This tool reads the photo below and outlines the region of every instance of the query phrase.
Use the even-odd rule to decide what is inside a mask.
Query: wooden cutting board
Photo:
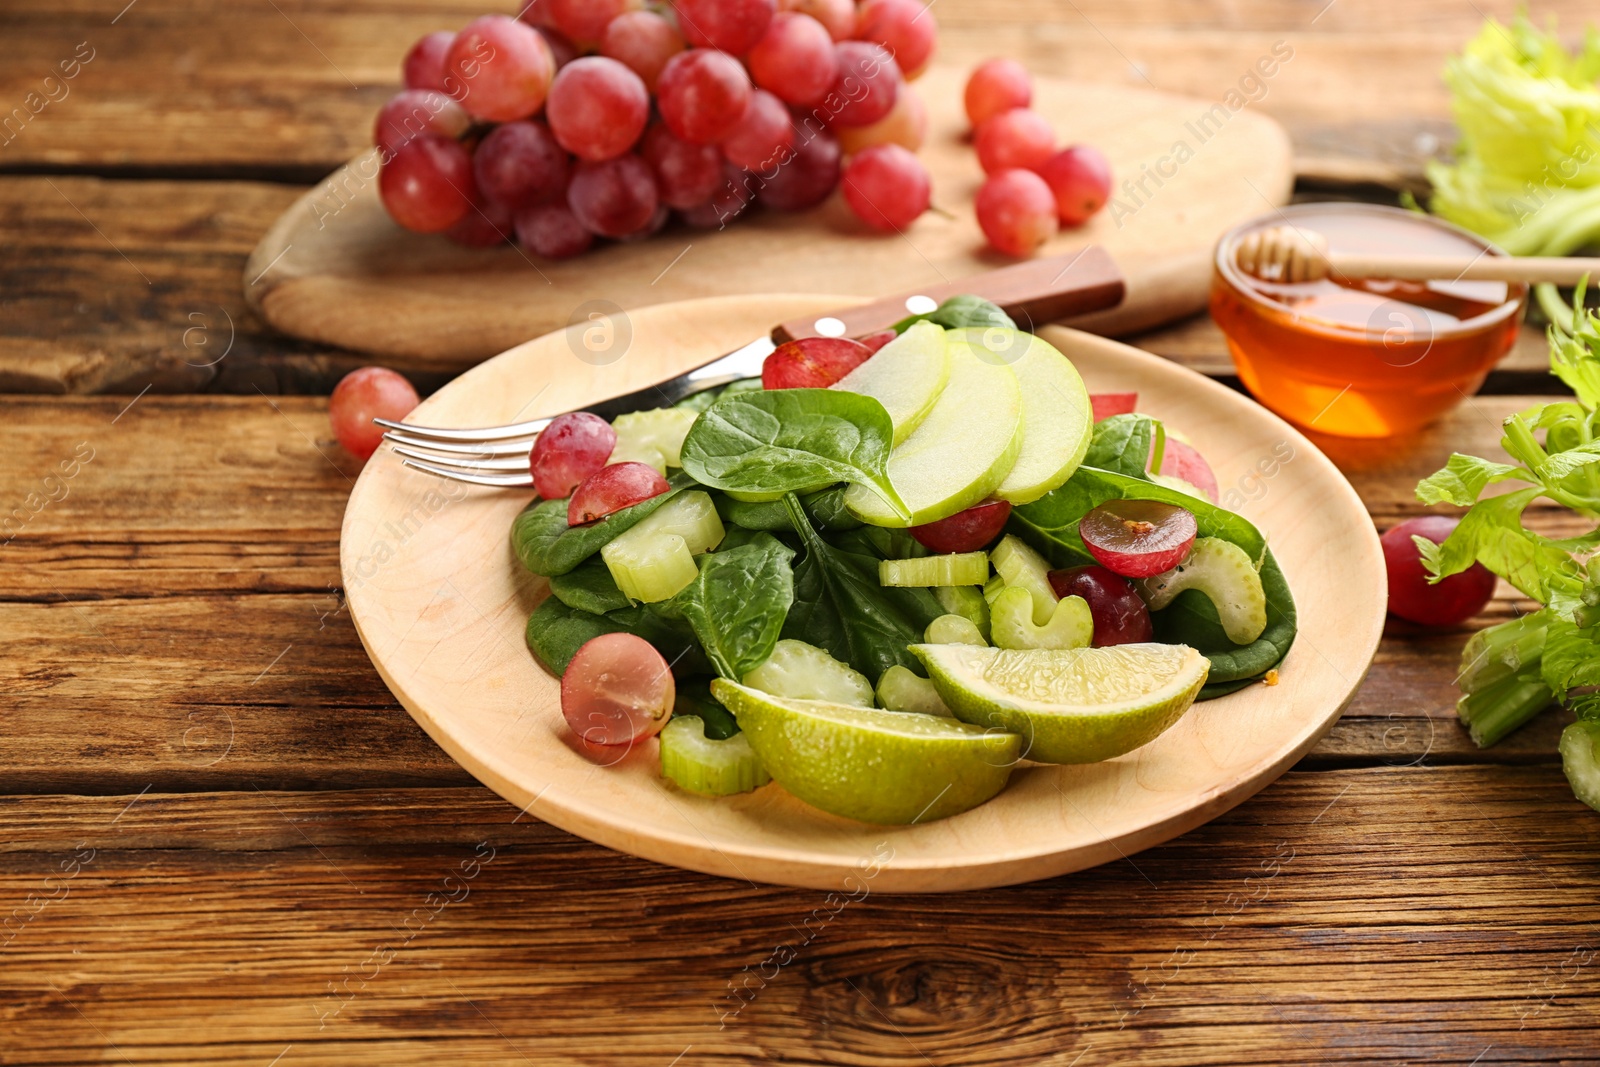
[[[929,135],[921,154],[933,177],[935,207],[902,235],[877,235],[856,221],[837,195],[819,209],[797,215],[759,212],[717,233],[673,227],[648,240],[605,246],[575,259],[553,264],[512,249],[462,249],[440,237],[409,234],[390,222],[378,200],[372,152],[357,157],[295,203],[270,229],[249,259],[243,278],[247,300],[269,323],[290,335],[379,355],[467,365],[600,311],[713,295],[781,291],[878,295],[956,279],[1009,261],[985,247],[972,204],[983,176],[967,135],[960,97],[966,70],[936,66],[913,85],[929,106]],[[1088,225],[1057,236],[1045,254],[1096,242],[1111,251],[1127,276],[1128,296],[1123,306],[1073,324],[1117,336],[1193,314],[1205,305],[1213,243],[1228,226],[1286,203],[1294,181],[1289,139],[1276,122],[1247,109],[1230,113],[1224,103],[1146,89],[1039,78],[1034,106],[1052,120],[1061,143],[1091,142],[1107,153],[1114,167],[1115,200]]]

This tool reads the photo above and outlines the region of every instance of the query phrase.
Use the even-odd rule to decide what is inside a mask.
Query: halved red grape
[[[537,120],[523,120],[498,125],[480,141],[473,156],[474,177],[480,192],[514,212],[564,195],[569,176],[569,157],[545,124]]]
[[[787,342],[781,345],[764,361],[762,375],[763,389],[808,388],[825,388],[838,381],[873,355],[873,350],[860,342],[846,338],[808,337]]]
[[[1427,626],[1444,627],[1457,625],[1482,611],[1492,597],[1496,586],[1496,576],[1481,564],[1429,585],[1427,573],[1412,537],[1419,536],[1437,544],[1443,542],[1459,524],[1459,518],[1439,515],[1428,515],[1403,521],[1385,532],[1381,538],[1388,579],[1388,610],[1398,617]]]
[[[1147,606],[1126,579],[1101,566],[1090,565],[1049,572],[1051,587],[1059,597],[1080,596],[1087,602],[1093,621],[1093,647],[1149,642],[1153,636],[1153,627]]]
[[[481,195],[458,222],[443,232],[443,236],[454,243],[467,247],[479,248],[496,246],[512,239],[514,232],[513,218],[510,210],[497,202]]]
[[[790,212],[808,209],[822,203],[838,185],[840,178],[840,151],[838,141],[826,131],[812,129],[808,126],[799,132],[794,157],[786,164],[776,169],[776,174],[761,173],[756,195],[761,203],[775,210]]]
[[[841,41],[851,38],[855,31],[856,7],[854,0],[779,0],[779,10],[805,14],[813,18],[827,29],[833,41]]]
[[[403,420],[419,403],[418,395],[409,381],[396,372],[384,367],[368,366],[352,371],[341,379],[331,394],[328,407],[329,418],[335,437],[348,452],[364,460],[370,457],[382,442],[384,429],[372,423],[374,418]]]
[[[892,329],[879,331],[856,339],[875,353],[889,343],[897,338],[898,334]]]
[[[1058,232],[1058,222],[1053,194],[1040,176],[1028,170],[1010,168],[988,178],[978,192],[975,203],[977,221],[990,244],[999,251],[1014,256],[1028,256]]]
[[[588,476],[573,490],[568,509],[568,525],[575,526],[595,521],[624,508],[637,504],[668,491],[669,486],[665,478],[652,466],[639,462],[624,462],[603,467]]]
[[[716,49],[735,55],[744,55],[763,36],[776,9],[775,0],[674,0],[673,5],[686,40],[695,47]]]
[[[685,42],[677,27],[663,16],[653,11],[629,11],[608,23],[600,40],[600,54],[624,63],[641,78],[649,89],[653,91],[660,73],[670,58],[685,49]]]
[[[1090,394],[1090,400],[1093,416],[1095,422],[1120,414],[1132,414],[1136,410],[1138,394],[1134,392],[1127,393],[1108,393]]]
[[[714,196],[723,182],[723,162],[721,154],[715,146],[694,144],[677,137],[664,124],[656,123],[646,131],[640,147],[640,154],[652,169],[662,201],[670,207],[683,210],[703,205]]]
[[[657,105],[663,120],[675,135],[692,143],[707,144],[718,142],[732,131],[744,114],[751,91],[749,76],[739,61],[724,52],[700,48],[679,53],[666,62],[656,82]]]
[[[453,31],[435,31],[420,38],[407,53],[402,64],[403,81],[408,89],[427,89],[443,91],[445,87],[445,57],[455,36]]]
[[[1160,501],[1140,500],[1115,500],[1104,503],[1091,510],[1080,520],[1078,531],[1090,553],[1099,563],[1118,575],[1130,578],[1145,578],[1170,570],[1186,557],[1197,535],[1197,523],[1194,515],[1184,508]]]
[[[1055,134],[1048,121],[1036,112],[1026,108],[1014,108],[993,116],[983,122],[974,133],[974,144],[980,165],[987,175],[1014,167],[1037,172],[1055,153]]]
[[[780,12],[773,18],[764,35],[746,57],[754,83],[792,105],[807,106],[820,102],[832,84],[838,71],[833,40],[824,26],[809,15],[795,12]]]
[[[575,42],[594,43],[600,40],[608,23],[625,13],[642,7],[642,0],[544,0],[548,7],[548,18],[557,29]]]
[[[648,226],[656,213],[659,197],[649,166],[635,154],[627,154],[602,162],[582,162],[575,171],[568,189],[567,202],[572,213],[585,228],[598,235],[621,239]]]
[[[944,519],[910,528],[909,532],[917,541],[935,553],[961,553],[985,549],[1001,536],[1011,511],[1011,504],[1005,500],[988,499]]]
[[[457,141],[435,134],[423,134],[398,148],[381,167],[379,175],[379,193],[387,212],[398,225],[415,232],[434,233],[446,230],[461,220],[471,208],[476,193],[472,175],[472,163],[466,149]]]
[[[649,642],[633,634],[618,632],[595,636],[579,648],[566,667],[561,680],[561,709],[566,722],[582,741],[592,745],[630,745],[658,734],[671,716],[675,698],[675,680],[665,659]]]
[[[616,445],[616,432],[605,419],[587,411],[559,415],[537,437],[530,453],[530,467],[535,489],[543,499],[559,499],[567,497],[580,483],[605,466]]]
[[[501,122],[517,120],[536,113],[544,103],[555,70],[554,57],[544,38],[532,26],[504,15],[485,15],[471,21],[457,34],[445,58],[446,90],[473,115],[483,120]]]
[[[429,89],[408,89],[397,94],[380,109],[374,124],[374,144],[382,150],[380,158],[386,157],[403,145],[426,132],[457,140],[471,126],[471,118],[461,105],[444,93]]]
[[[863,41],[843,41],[834,46],[839,70],[826,102],[832,111],[829,124],[837,126],[866,126],[881,120],[891,112],[903,83],[902,73],[888,52],[880,45]]]
[[[795,138],[795,132],[789,111],[778,97],[764,90],[757,89],[752,91],[744,114],[736,125],[720,143],[721,153],[732,163],[743,168],[763,172],[780,165],[790,157]]]
[[[581,254],[592,246],[595,236],[581,224],[564,202],[532,206],[514,215],[515,234],[519,245],[538,256],[559,260]]]
[[[546,105],[546,118],[558,143],[581,159],[599,161],[614,158],[632,147],[644,130],[649,114],[649,93],[642,79],[624,64],[603,56],[585,56],[563,67],[554,78]]]
[[[1109,199],[1112,181],[1110,164],[1103,153],[1090,145],[1074,145],[1052,156],[1038,169],[1056,197],[1059,221],[1064,225],[1081,225],[1102,208]]]
[[[970,75],[964,91],[964,106],[971,125],[976,128],[989,118],[1009,109],[1029,106],[1032,99],[1031,76],[1021,64],[1011,58],[994,58],[981,63]]]
[[[920,74],[933,54],[937,41],[937,24],[927,8],[920,0],[868,0],[858,9],[855,37],[882,45],[889,51],[908,80]]]
[[[842,176],[841,184],[843,199],[861,221],[878,230],[897,232],[909,226],[928,208],[931,198],[931,181],[925,168],[913,153],[898,145],[881,144],[860,151],[851,159]]]

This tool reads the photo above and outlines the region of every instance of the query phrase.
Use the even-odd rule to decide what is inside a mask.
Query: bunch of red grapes
[[[482,15],[459,31],[426,34],[409,52],[402,66],[406,88],[379,111],[374,138],[380,152],[379,192],[390,216],[407,230],[444,235],[465,246],[491,246],[511,238],[539,257],[564,258],[583,252],[598,238],[625,240],[650,235],[675,216],[693,228],[721,228],[755,203],[780,211],[801,211],[821,203],[843,182],[845,203],[870,227],[896,231],[916,219],[930,204],[930,179],[915,155],[927,126],[922,104],[904,83],[920,74],[936,46],[936,23],[919,0],[752,0],[533,0],[517,17]]]
[[[1014,60],[998,58],[982,62],[969,77],[964,98],[978,159],[987,177],[975,200],[977,219],[988,241],[1000,252],[1025,257],[1057,233],[1060,227],[1079,226],[1104,207],[1111,190],[1110,162],[1096,147],[1078,144],[1058,151],[1054,130],[1043,116],[1030,108],[1033,87],[1027,70]]]

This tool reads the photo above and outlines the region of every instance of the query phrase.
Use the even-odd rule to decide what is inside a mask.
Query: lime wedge
[[[899,825],[928,822],[964,812],[990,799],[1004,787],[1019,754],[1020,740],[1015,734],[986,730],[948,718],[773,696],[720,678],[711,682],[712,694],[736,716],[744,736],[771,777],[797,798],[833,814],[873,823]]]
[[[1144,745],[1169,728],[1188,710],[1206,679],[1210,661],[1189,647],[1148,643],[1099,648],[1010,650],[962,645],[913,644],[909,649],[922,660],[940,696],[960,720],[976,725],[1007,730],[1023,737],[1023,758],[1050,763],[1090,763],[1112,758]]]

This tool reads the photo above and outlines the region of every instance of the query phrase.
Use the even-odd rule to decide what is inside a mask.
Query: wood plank
[[[0,984],[10,1063],[290,1063],[592,1063],[656,1064],[698,1059],[811,1063],[1279,1064],[1289,1047],[1302,1059],[1342,1063],[1580,1062],[1600,1035],[1595,955],[1600,822],[1575,802],[1554,768],[1296,772],[1206,828],[1122,862],[1072,876],[977,895],[884,897],[866,880],[845,895],[759,887],[661,868],[570,839],[478,791],[17,799],[2,809],[23,840],[0,856],[0,899],[13,909]]]

